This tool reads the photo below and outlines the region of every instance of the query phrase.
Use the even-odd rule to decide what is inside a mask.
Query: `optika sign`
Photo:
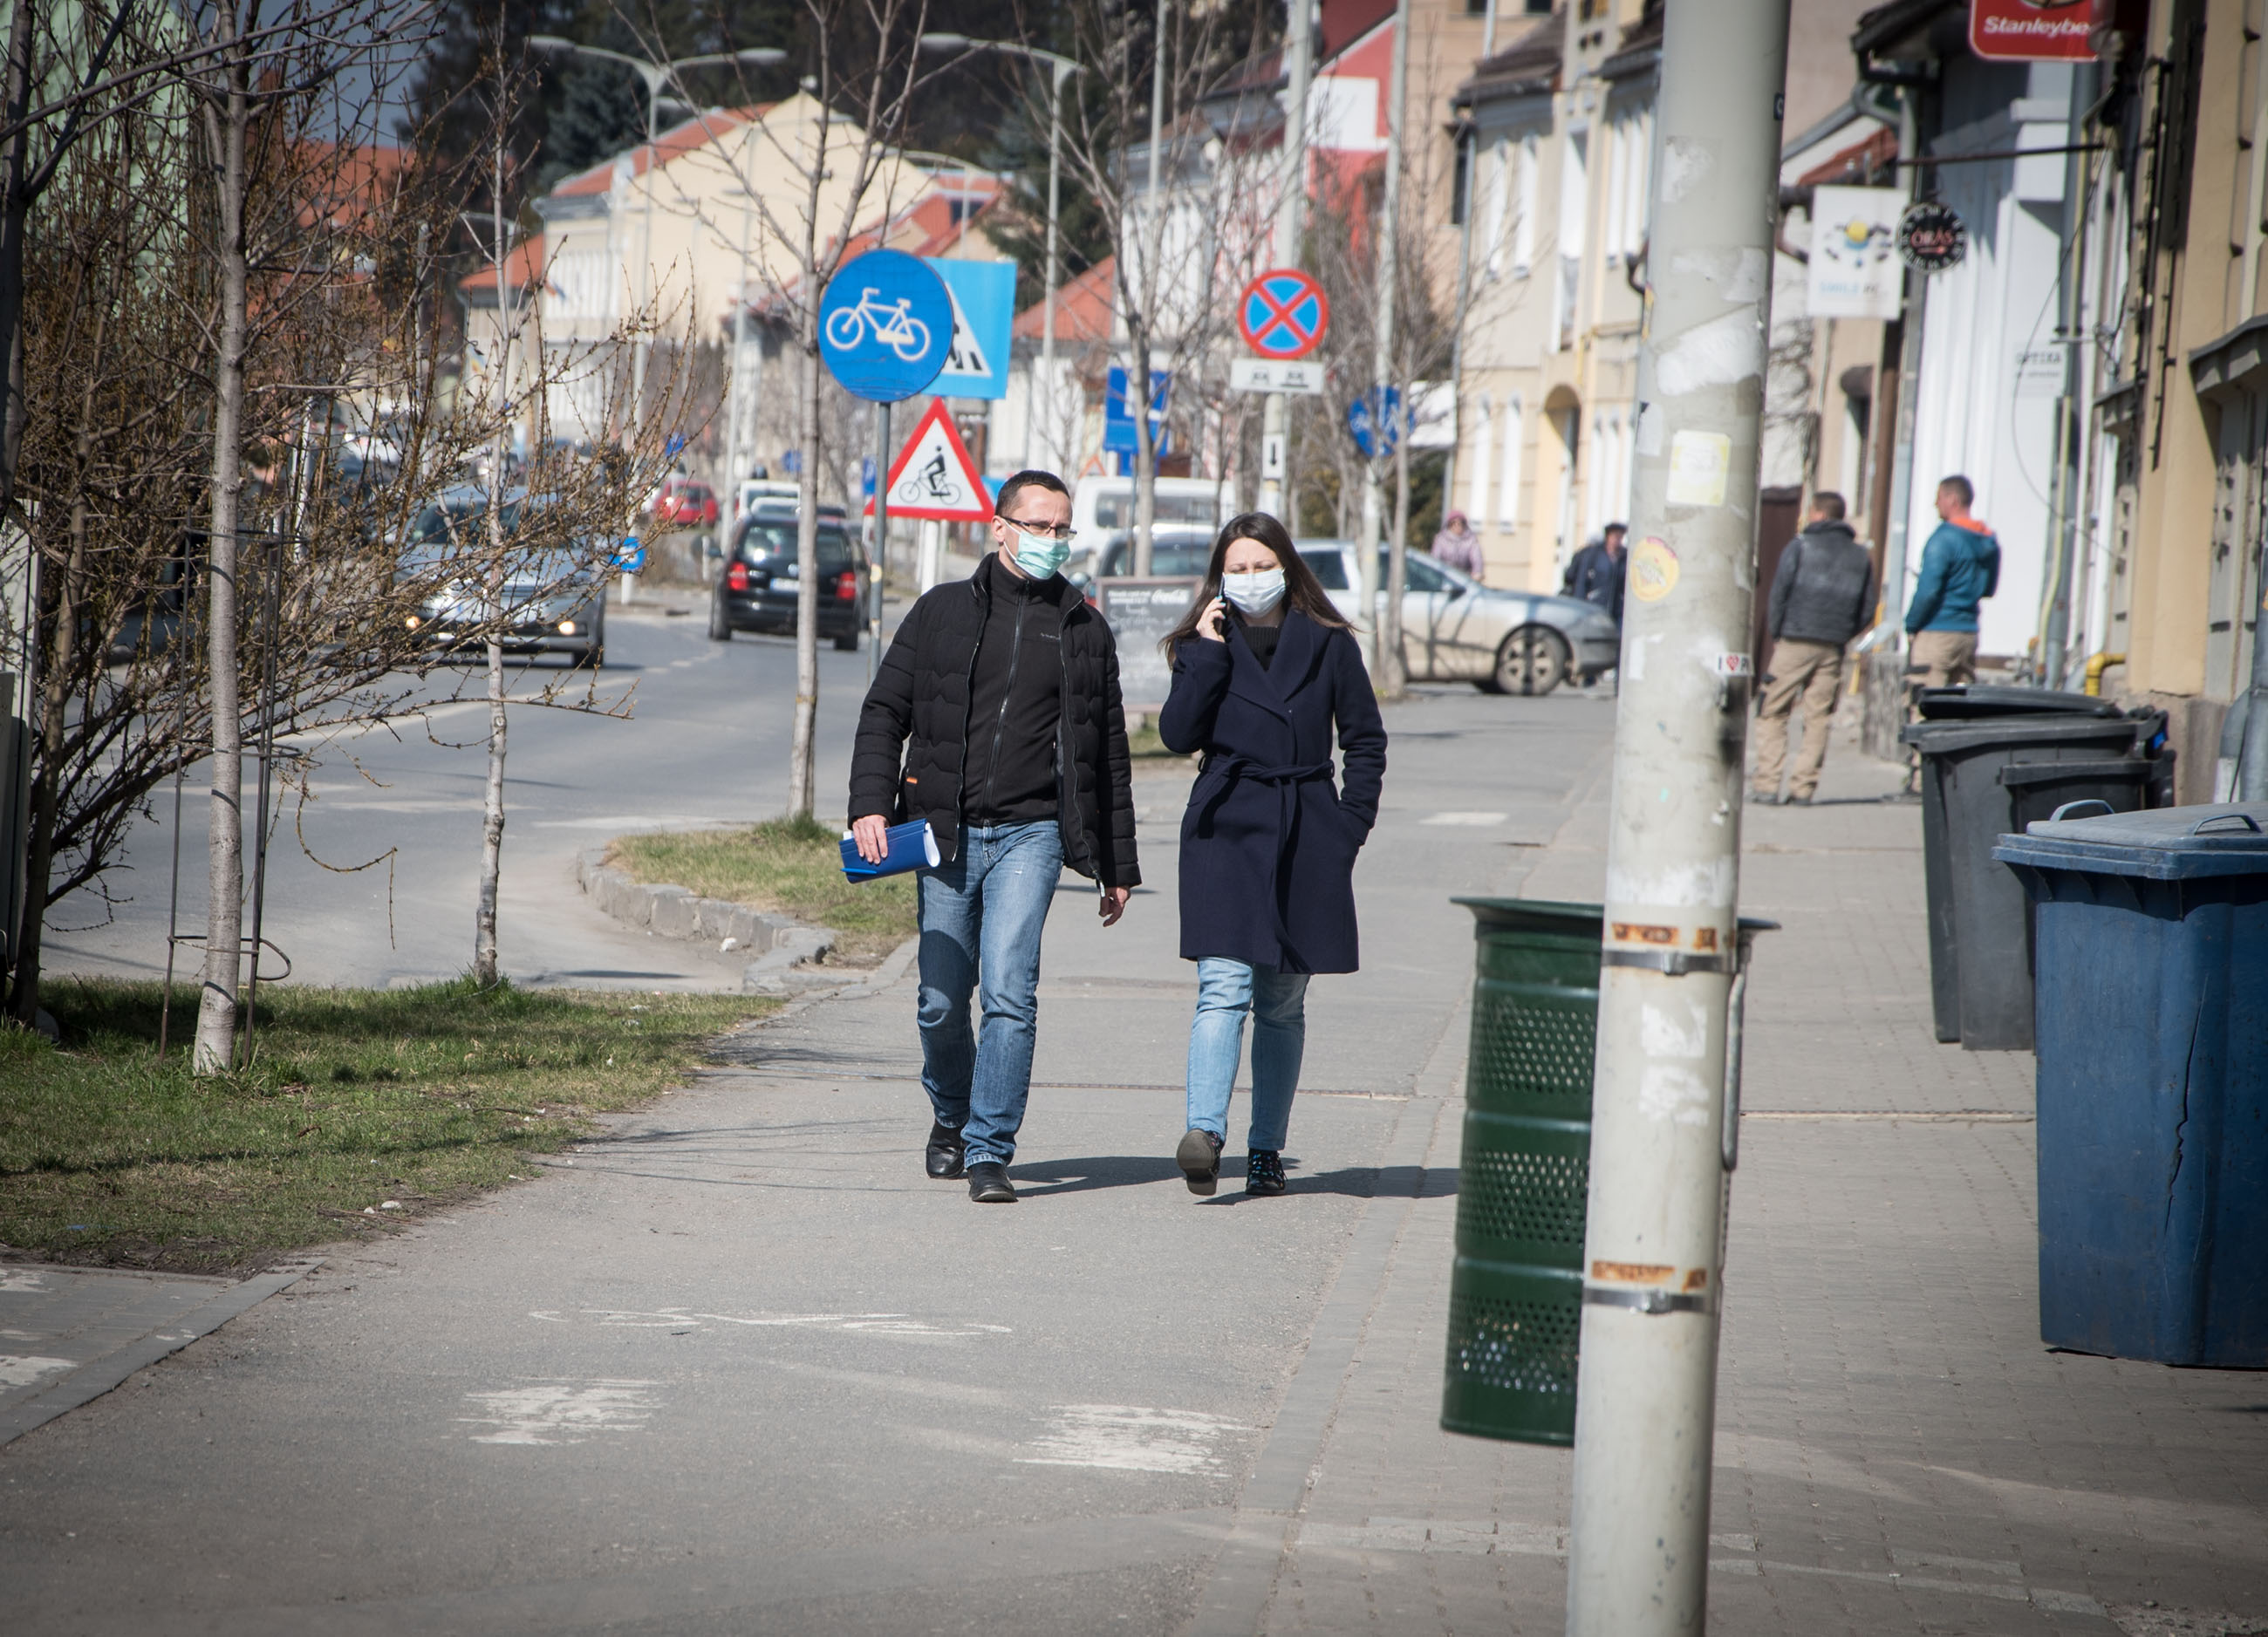
[[[2092,37],[2098,23],[2096,0],[1970,0],[1970,48],[1980,58],[1999,61],[2090,61],[2096,55]]]

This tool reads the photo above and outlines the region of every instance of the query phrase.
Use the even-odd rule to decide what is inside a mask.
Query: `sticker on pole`
[[[895,460],[887,481],[887,504],[892,517],[947,521],[983,522],[994,512],[990,495],[942,400],[933,401]],[[865,509],[870,516],[873,509],[871,499]]]
[[[1329,326],[1329,302],[1322,289],[1314,277],[1299,269],[1278,268],[1261,273],[1247,285],[1237,301],[1238,327],[1249,347],[1263,357],[1280,361],[1303,358],[1322,341]]]
[[[1674,549],[1660,537],[1647,535],[1630,548],[1626,572],[1629,594],[1640,602],[1655,603],[1668,597],[1675,588],[1679,576],[1679,561]]]
[[[820,351],[830,371],[848,393],[873,402],[896,402],[928,388],[946,363],[954,334],[953,304],[937,274],[917,259],[896,251],[876,250],[857,257],[839,269],[821,297]]]

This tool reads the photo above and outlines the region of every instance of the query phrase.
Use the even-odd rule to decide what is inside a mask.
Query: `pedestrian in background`
[[[1618,624],[1623,620],[1626,569],[1624,547],[1627,532],[1626,525],[1618,522],[1607,524],[1601,538],[1589,541],[1571,558],[1563,578],[1562,594],[1580,598],[1607,610]]]
[[[887,825],[925,818],[935,836],[942,863],[918,871],[918,1024],[933,1119],[924,1159],[932,1178],[966,1178],[971,1199],[982,1204],[1016,1200],[1007,1172],[1026,1107],[1035,1046],[1042,933],[1064,864],[1099,883],[1102,924],[1116,925],[1138,878],[1129,755],[1113,636],[1102,618],[1059,573],[1072,540],[1071,492],[1054,473],[1024,470],[1003,482],[989,528],[994,545],[969,579],[940,584],[921,597],[905,616],[862,707],[851,760],[850,817],[858,854],[873,863],[886,856]],[[982,1031],[971,1034],[971,990],[979,990]]]
[[[1163,642],[1174,674],[1158,729],[1167,749],[1204,754],[1182,822],[1180,874],[1182,958],[1197,963],[1199,994],[1188,1052],[1186,1130],[1174,1156],[1192,1193],[1214,1193],[1247,1014],[1253,1016],[1252,1110],[1248,1138],[1247,1193],[1270,1196],[1285,1191],[1282,1157],[1304,1046],[1304,998],[1310,974],[1355,972],[1359,962],[1351,871],[1378,812],[1387,735],[1356,640],[1278,520],[1263,512],[1233,518],[1219,533],[1193,608]],[[1343,790],[1333,787],[1333,732],[1344,760]]]
[[[1803,733],[1786,799],[1802,805],[1812,802],[1827,752],[1830,726],[1840,692],[1846,645],[1871,624],[1876,598],[1872,556],[1845,522],[1846,504],[1841,495],[1823,490],[1813,498],[1808,522],[1779,557],[1768,602],[1767,633],[1773,640],[1759,714],[1752,798],[1767,804],[1779,804],[1790,716],[1799,697],[1803,708]]]
[[[1975,494],[1970,481],[1958,474],[1944,478],[1936,490],[1935,505],[1941,522],[1925,544],[1917,585],[1904,620],[1911,640],[1908,673],[1922,672],[1924,687],[1940,687],[1974,681],[1981,600],[1996,593],[2000,556],[1999,542],[1984,524],[1970,514]]]
[[[1433,537],[1430,553],[1437,562],[1466,575],[1477,583],[1485,583],[1485,559],[1479,538],[1470,527],[1465,513],[1453,510],[1446,516],[1441,530]]]

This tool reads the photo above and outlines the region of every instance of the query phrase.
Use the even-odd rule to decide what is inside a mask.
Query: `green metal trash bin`
[[[1448,1431],[1564,1447],[1573,1442],[1595,1040],[1604,915],[1602,906],[1526,899],[1456,898],[1475,914],[1477,944],[1441,1424]],[[1734,1097],[1724,1149],[1727,1170],[1736,1162],[1741,984],[1735,980],[1726,1072]],[[1755,935],[1778,923],[1744,916],[1737,923],[1738,961],[1744,967]]]
[[[1476,917],[1476,955],[1442,1422],[1447,1430],[1556,1445],[1572,1443],[1602,912],[1598,905],[1460,897]]]

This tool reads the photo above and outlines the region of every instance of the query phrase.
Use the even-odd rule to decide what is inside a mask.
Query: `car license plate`
[[[799,591],[800,587],[799,577],[774,577],[770,583],[770,589],[776,591],[792,593]]]

